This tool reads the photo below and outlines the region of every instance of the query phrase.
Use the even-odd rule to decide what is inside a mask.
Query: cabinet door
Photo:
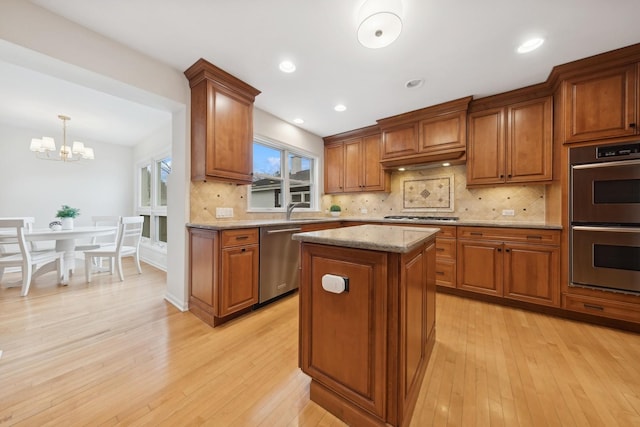
[[[361,165],[363,160],[361,151],[362,139],[358,138],[353,140],[345,141],[344,146],[344,192],[353,192],[362,191],[362,180],[363,182]]]
[[[462,150],[466,149],[466,111],[458,112],[434,117],[420,121],[420,152],[425,153],[430,153],[445,152],[451,150]]]
[[[552,146],[553,142],[552,113],[552,97],[543,98],[512,105],[507,110],[508,121],[507,126],[506,157],[506,182],[523,182],[550,181],[552,177]]]
[[[559,278],[560,274],[559,248],[554,246],[505,244],[504,254],[505,260],[504,297],[540,304],[559,306],[560,300]]]
[[[210,92],[213,106],[207,113],[211,115],[208,121],[213,127],[207,131],[206,175],[240,183],[252,183],[253,153],[252,141],[253,137],[252,124],[253,103],[229,92],[212,88]]]
[[[635,64],[566,80],[564,84],[565,96],[565,142],[575,142],[633,135],[637,133],[637,101],[638,94],[637,83],[636,64]]]
[[[473,113],[469,115],[468,122],[469,135],[467,151],[467,185],[504,183],[505,177],[504,128],[503,124],[504,110],[500,108]]]
[[[233,313],[245,308],[250,307],[258,302],[259,252],[259,245],[249,245],[222,249],[221,273],[220,282],[220,304],[217,316],[222,317]]]
[[[383,133],[383,148],[382,159],[388,159],[416,154],[417,154],[419,150],[418,141],[418,122],[395,126],[384,130]]]
[[[503,271],[502,243],[487,241],[458,240],[457,279],[458,288],[502,297]]]
[[[324,179],[325,183],[325,193],[329,194],[334,193],[342,193],[344,190],[344,146],[341,142],[337,144],[329,145],[325,145],[325,160],[324,169],[325,175]]]
[[[389,191],[389,176],[380,165],[381,155],[381,134],[376,135],[369,136],[362,138],[362,178],[363,176],[362,189],[365,191]]]

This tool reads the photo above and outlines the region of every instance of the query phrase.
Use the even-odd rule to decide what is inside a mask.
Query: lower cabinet
[[[560,232],[555,230],[521,229],[479,227],[459,227],[457,247],[457,288],[465,290],[533,303],[554,306],[560,306],[560,289],[559,285],[560,271]]]
[[[258,301],[259,261],[259,228],[243,229],[235,229],[220,231],[190,228],[190,263],[189,267],[190,311],[210,325],[217,326],[235,314],[252,308]]]
[[[456,226],[438,226],[441,230],[436,239],[436,285],[443,286],[454,288],[456,287]]]

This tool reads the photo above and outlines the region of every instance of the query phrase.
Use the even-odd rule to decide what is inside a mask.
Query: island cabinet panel
[[[564,141],[569,143],[637,135],[639,131],[638,121],[640,89],[638,85],[638,64],[635,63],[584,74],[567,79],[563,82],[564,96],[564,112],[565,128]]]
[[[383,418],[385,414],[387,373],[385,369],[387,336],[386,283],[386,253],[304,244],[302,272],[311,272],[300,291],[301,305],[301,328],[310,333],[304,334],[301,343],[302,370],[324,385],[365,410]],[[322,286],[322,276],[327,272],[350,279],[348,292],[336,294],[325,291]]]
[[[257,228],[218,231],[194,228],[189,228],[189,267],[190,311],[210,325],[216,326],[253,307],[258,301],[259,259],[259,236]]]
[[[407,253],[399,253],[357,249],[303,242],[300,295],[300,368],[312,378],[310,389],[311,399],[343,420],[350,426],[405,426],[409,425],[429,358],[435,341],[435,240],[431,239]],[[348,291],[336,294],[323,289],[322,278],[326,273],[348,278]]]

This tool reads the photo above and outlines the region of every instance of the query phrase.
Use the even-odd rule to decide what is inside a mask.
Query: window
[[[153,159],[140,163],[138,167],[139,185],[137,192],[138,196],[138,200],[136,214],[144,216],[144,222],[142,236],[143,243],[162,248],[166,248],[167,238],[167,185],[168,177],[171,172],[171,156],[163,156],[158,159]]]
[[[253,145],[253,179],[249,199],[249,209],[253,211],[284,211],[290,202],[309,202],[309,209],[315,209],[317,205],[317,193],[315,171],[316,159],[294,148],[261,139],[255,139]]]

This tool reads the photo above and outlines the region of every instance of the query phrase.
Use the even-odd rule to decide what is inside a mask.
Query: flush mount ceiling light
[[[340,112],[346,111],[346,106],[342,104],[339,104],[334,107],[334,109],[335,111]]]
[[[283,72],[287,73],[291,73],[295,71],[296,67],[294,63],[288,60],[284,60],[286,61],[282,61],[279,65],[279,69]]]
[[[50,137],[42,137],[42,139],[32,138],[29,149],[36,153],[36,157],[40,159],[62,161],[67,162],[78,161],[84,159],[92,160],[95,158],[93,148],[85,147],[82,142],[74,141],[72,146],[67,145],[66,134],[66,122],[70,120],[70,117],[63,115],[58,115],[58,118],[63,121],[63,139],[59,152],[56,153],[56,148],[54,139]]]
[[[544,39],[542,38],[533,38],[528,40],[523,43],[517,48],[517,52],[522,54],[523,53],[527,53],[532,51],[538,48],[544,43]]]
[[[360,9],[358,16],[359,27],[357,33],[358,40],[363,46],[373,49],[381,48],[389,45],[395,41],[399,36],[402,30],[402,4],[400,0],[367,0]]]

